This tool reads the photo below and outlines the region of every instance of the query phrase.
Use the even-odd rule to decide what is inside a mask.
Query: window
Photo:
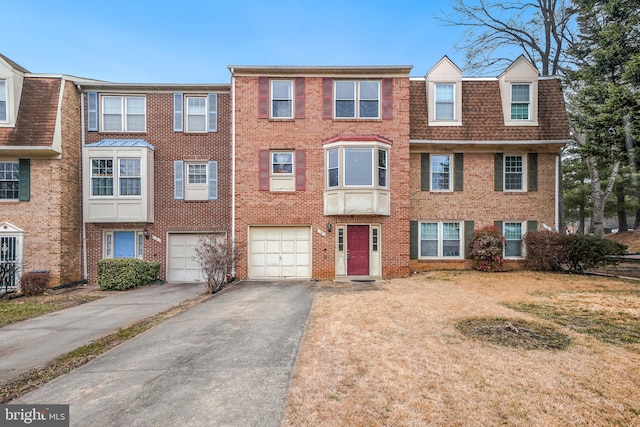
[[[131,159],[120,159],[119,179],[119,192],[120,196],[141,196],[141,177],[140,158],[133,158]]]
[[[199,97],[187,96],[187,121],[186,128],[187,132],[206,132],[206,118],[207,114],[206,101],[206,97]]]
[[[18,199],[19,195],[19,162],[7,161],[0,161],[0,199]]]
[[[338,228],[338,250],[339,252],[343,252],[344,250],[344,229],[345,228],[342,227]]]
[[[461,258],[461,222],[420,222],[419,254],[421,258]]]
[[[335,118],[380,118],[380,81],[335,81]]]
[[[530,120],[530,84],[511,84],[511,120]]]
[[[271,117],[276,118],[293,118],[293,81],[289,80],[271,80]]]
[[[7,102],[7,89],[6,80],[0,79],[0,122],[8,121]]]
[[[293,160],[294,152],[279,152],[271,152],[271,175],[293,175]]]
[[[451,191],[451,155],[431,155],[431,163],[430,167],[431,171],[431,191]]]
[[[365,148],[349,147],[342,147],[333,149],[327,150],[327,188],[333,188],[341,186],[348,187],[381,187],[386,188],[388,184],[387,170],[388,150],[380,148],[369,147]],[[374,171],[377,171],[377,176],[374,176]]]
[[[91,159],[91,179],[92,185],[91,196],[113,196],[113,159]]]
[[[206,185],[207,181],[207,164],[188,164],[187,167],[188,172],[187,173],[187,185],[195,185],[202,184]]]
[[[122,158],[118,159],[108,158],[93,158],[91,161],[91,196],[103,196],[110,197],[116,194],[119,196],[141,196],[142,190],[141,158]],[[118,166],[117,173],[114,170],[114,165],[117,159]],[[117,191],[114,191],[115,182],[117,182]]]
[[[179,160],[174,162],[174,199],[179,200],[217,200],[218,196],[218,165],[217,161],[186,162]]]
[[[454,103],[454,84],[435,84],[435,120],[454,120],[454,110],[455,112]]]
[[[523,243],[522,239],[523,231],[523,222],[504,222],[504,236],[506,240],[504,252],[505,254],[505,258],[523,258]]]
[[[146,125],[146,98],[141,96],[102,96],[102,130],[105,132],[144,132]]]
[[[520,191],[524,190],[524,158],[520,155],[504,155],[504,187],[505,191]]]
[[[372,229],[372,250],[373,252],[377,252],[378,250],[378,228],[374,227]]]
[[[103,253],[104,258],[143,258],[144,235],[143,231],[105,231],[103,242],[104,242]]]

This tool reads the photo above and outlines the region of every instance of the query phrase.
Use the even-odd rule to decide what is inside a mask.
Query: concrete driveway
[[[178,425],[201,426],[279,426],[300,341],[304,333],[313,298],[309,282],[240,282],[215,297],[167,321],[106,353],[93,361],[10,403],[70,404],[70,425],[131,426],[174,426]]]

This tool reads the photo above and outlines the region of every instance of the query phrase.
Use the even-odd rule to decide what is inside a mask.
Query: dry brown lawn
[[[482,426],[505,425],[538,426],[605,425],[640,425],[640,344],[609,344],[587,333],[506,307],[521,303],[558,307],[574,312],[625,313],[625,318],[640,319],[640,284],[602,277],[548,274],[527,272],[505,273],[453,272],[422,273],[410,278],[378,283],[382,290],[352,292],[348,284],[322,283],[316,295],[307,331],[301,346],[282,425],[307,426]],[[572,344],[565,350],[527,350],[488,343],[463,335],[455,325],[463,319],[486,317],[527,320],[553,327],[571,338]]]

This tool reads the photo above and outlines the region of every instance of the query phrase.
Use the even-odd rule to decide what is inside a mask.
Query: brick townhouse
[[[531,230],[557,229],[559,212],[560,150],[570,140],[568,121],[559,78],[540,78],[534,66],[521,56],[496,78],[463,78],[458,67],[445,57],[423,78],[412,78],[410,84],[410,168],[411,205],[410,210],[411,270],[416,271],[434,268],[466,267],[470,265],[468,247],[474,229],[495,224],[506,239],[504,256],[514,266],[527,255],[522,235]]]
[[[201,234],[223,241],[230,237],[231,184],[231,129],[229,85],[189,84],[125,84],[102,82],[79,83],[82,101],[82,175],[83,213],[86,232],[86,260],[88,280],[95,283],[98,260],[105,258],[133,257],[161,262],[160,277],[170,281],[203,281],[200,265],[194,258],[194,250]]]
[[[245,255],[237,270],[238,277],[257,279],[287,277],[327,279],[337,277],[375,278],[407,275],[409,271],[409,74],[411,67],[243,67],[230,67],[234,96],[235,205],[234,214],[236,246]]]
[[[13,270],[14,274],[6,277],[1,290],[17,287],[21,271],[50,270],[50,286],[82,280],[82,232],[79,140],[80,134],[79,102],[76,87],[69,76],[59,75],[34,74],[0,54],[0,267]],[[23,267],[16,271],[10,267],[17,264]]]
[[[154,84],[114,83],[31,73],[0,56],[0,234],[3,262],[24,261],[29,269],[51,269],[53,284],[96,279],[98,261],[103,258],[132,257],[161,262],[160,277],[170,281],[199,281],[204,278],[193,253],[201,234],[234,243],[240,258],[235,268],[236,278],[372,279],[404,276],[415,270],[469,267],[468,245],[474,229],[495,224],[507,239],[505,255],[515,266],[527,253],[521,237],[529,230],[557,227],[561,148],[569,139],[568,122],[559,79],[542,77],[524,57],[517,58],[498,78],[467,78],[446,56],[423,78],[410,77],[411,66],[295,67],[267,66],[230,66],[231,84]]]

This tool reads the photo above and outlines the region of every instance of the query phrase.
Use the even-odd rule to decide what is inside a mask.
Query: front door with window
[[[347,274],[351,276],[362,275],[370,275],[369,266],[370,257],[369,250],[370,246],[369,237],[369,225],[349,225],[347,228]]]

